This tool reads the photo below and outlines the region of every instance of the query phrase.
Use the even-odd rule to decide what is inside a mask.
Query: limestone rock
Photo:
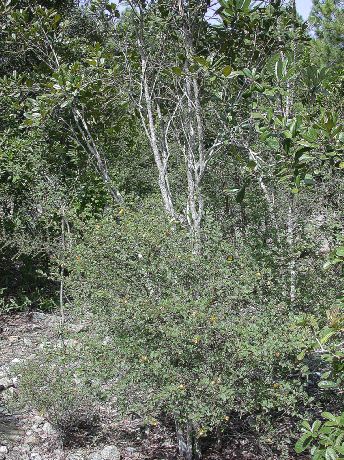
[[[26,444],[31,445],[35,445],[39,444],[40,441],[38,437],[34,435],[29,435],[25,440]]]
[[[0,460],[5,460],[6,458],[6,456],[8,452],[8,448],[5,446],[0,446]]]
[[[30,460],[42,460],[42,456],[38,453],[34,452],[35,453],[31,453],[30,458]]]
[[[56,432],[52,425],[48,422],[45,422],[42,428],[43,431],[48,435],[54,435]]]
[[[8,378],[5,377],[0,379],[0,392],[5,390],[13,385],[12,380]]]
[[[85,460],[85,458],[83,454],[81,453],[75,452],[77,453],[73,453],[69,454],[66,460]]]
[[[119,449],[115,446],[114,445],[110,445],[103,448],[101,451],[92,453],[88,458],[88,460],[120,460],[121,457]]]

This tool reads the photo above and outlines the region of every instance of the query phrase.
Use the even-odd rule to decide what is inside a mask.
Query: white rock
[[[102,342],[102,346],[103,344],[104,346],[110,344],[112,340],[111,341],[111,337],[107,336],[106,336]]]
[[[49,422],[45,422],[42,428],[42,429],[46,434],[51,435],[55,434],[56,432],[52,425]]]
[[[0,460],[5,460],[6,458],[6,456],[8,452],[8,448],[5,446],[0,446]]]
[[[85,460],[85,458],[83,454],[79,453],[73,453],[69,455],[68,456],[66,460]]]
[[[73,324],[75,325],[70,325],[69,329],[71,332],[78,333],[85,332],[89,329],[88,328],[85,324]]]
[[[45,421],[44,417],[37,415],[33,417],[33,421],[36,426],[40,426],[43,425]]]
[[[40,312],[32,312],[32,321],[36,322],[45,321],[47,317],[48,316],[44,313]]]
[[[12,343],[19,341],[19,337],[17,336],[10,336],[9,338],[8,336],[8,340],[11,344]]]
[[[13,397],[16,392],[15,388],[13,387],[11,387],[7,389],[6,394],[9,397]]]
[[[30,460],[42,460],[42,458],[40,454],[35,452],[36,453],[31,453],[30,458]]]
[[[33,445],[35,445],[39,444],[39,438],[33,435],[29,435],[25,440],[25,443],[32,446]]]
[[[12,380],[8,378],[5,377],[0,379],[0,391],[4,390],[11,386],[12,384]]]
[[[88,460],[102,460],[101,453],[99,452],[95,452],[93,453],[88,456]],[[69,459],[68,457],[68,460],[75,460],[73,459]]]
[[[121,455],[119,449],[115,446],[111,445],[103,448],[101,451],[95,452],[88,457],[88,460],[120,460]]]

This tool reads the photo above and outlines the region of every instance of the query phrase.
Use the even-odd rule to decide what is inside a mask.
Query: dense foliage
[[[343,40],[343,1],[315,0],[308,25],[297,14],[295,1],[200,0],[104,1],[30,1],[8,0],[0,3],[0,271],[0,312],[31,309],[56,310],[61,314],[61,344],[55,345],[22,377],[23,394],[34,407],[49,414],[61,430],[71,424],[72,412],[79,413],[89,391],[92,396],[86,405],[91,424],[96,398],[116,401],[120,416],[134,414],[174,426],[180,454],[188,460],[200,458],[205,441],[224,439],[244,420],[262,458],[291,458],[303,425],[304,432],[296,447],[298,454],[312,447],[313,459],[344,459],[344,437],[342,407],[343,352],[342,247],[344,213]],[[75,353],[66,346],[66,317],[81,318],[90,328],[78,337],[78,348]],[[73,391],[75,373],[81,383],[79,390]],[[50,380],[51,368],[56,370],[56,379]]]

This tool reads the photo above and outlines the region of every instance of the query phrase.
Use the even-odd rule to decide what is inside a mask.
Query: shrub
[[[174,222],[170,222],[160,212],[143,206],[139,211],[128,211],[119,221],[110,215],[87,232],[72,258],[69,289],[83,318],[91,317],[95,334],[89,347],[90,372],[112,381],[112,390],[124,412],[155,416],[162,413],[174,418],[181,452],[187,458],[197,458],[198,439],[214,429],[225,425],[230,418],[250,415],[262,425],[281,415],[295,417],[297,405],[305,403],[307,399],[302,376],[307,370],[296,358],[307,338],[305,331],[298,327],[287,307],[271,297],[267,302],[266,267],[260,266],[245,251],[239,256],[235,256],[232,248],[216,233],[212,222],[212,233],[204,231],[202,256],[193,254],[188,234]]]
[[[340,296],[334,307],[327,311],[327,324],[321,328],[321,319],[312,318],[305,318],[305,322],[311,322],[314,330],[315,341],[310,345],[310,350],[321,356],[319,370],[321,375],[319,383],[319,387],[328,393],[327,403],[334,399],[333,409],[342,411],[343,401],[344,377],[344,350],[343,346],[344,316],[344,298]],[[313,460],[338,460],[344,458],[344,413],[332,414],[327,406],[327,410],[321,413],[322,420],[315,420],[311,425],[306,419],[302,424],[302,435],[295,446],[296,453],[301,453],[309,449]],[[344,246],[341,246],[333,251],[325,265],[325,268],[344,265]]]
[[[19,370],[21,375],[20,384],[20,402],[24,404],[28,403],[45,416],[56,429],[64,445],[83,445],[88,438],[96,434],[99,427],[99,417],[90,386],[80,379],[80,363],[75,354],[59,349],[51,349],[45,351],[39,358]]]

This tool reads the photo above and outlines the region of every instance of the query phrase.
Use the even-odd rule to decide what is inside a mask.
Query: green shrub
[[[73,353],[61,348],[56,349],[51,348],[44,351],[40,358],[29,363],[19,369],[21,375],[20,384],[20,401],[23,405],[28,403],[48,419],[57,431],[64,445],[83,445],[89,437],[95,435],[99,427],[99,417],[92,391],[91,386],[86,384],[81,378],[80,360],[77,359],[77,353]]]
[[[311,322],[313,327],[315,341],[311,344],[310,351],[321,355],[320,366],[321,377],[319,383],[320,389],[327,392],[335,401],[333,409],[342,411],[343,401],[344,379],[344,350],[343,346],[344,318],[344,297],[339,297],[335,305],[327,313],[327,324],[321,328],[321,320],[305,318],[305,322]],[[296,453],[301,453],[309,449],[313,460],[337,460],[344,459],[344,413],[334,414],[327,410],[321,414],[323,420],[315,420],[311,426],[306,419],[302,424],[302,435],[295,446]],[[344,245],[333,251],[325,265],[327,268],[344,264]]]
[[[302,375],[308,370],[296,359],[307,338],[304,330],[298,327],[287,307],[273,298],[267,300],[266,269],[250,258],[249,250],[236,257],[232,249],[212,227],[212,232],[204,231],[202,256],[193,254],[188,234],[174,222],[169,222],[163,214],[151,208],[143,207],[137,211],[128,211],[119,220],[110,215],[87,232],[72,258],[69,291],[80,314],[92,320],[94,335],[89,338],[88,373],[112,382],[112,390],[124,412],[158,417],[162,412],[175,420],[181,450],[186,458],[197,457],[197,440],[214,429],[225,425],[230,418],[251,415],[261,425],[267,425],[280,415],[292,417],[297,416],[297,405],[307,402]]]

